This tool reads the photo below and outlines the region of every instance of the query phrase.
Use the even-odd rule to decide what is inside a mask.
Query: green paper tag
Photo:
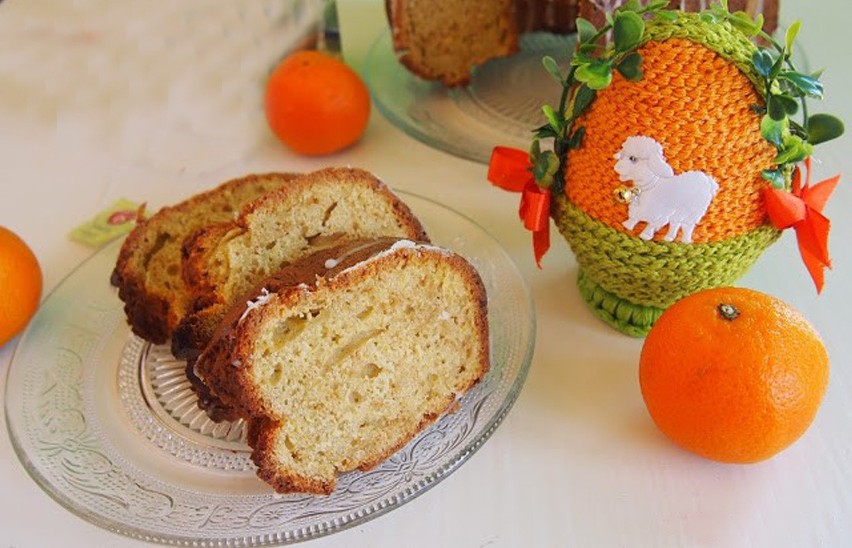
[[[71,239],[91,247],[99,247],[114,239],[127,233],[133,229],[136,223],[138,204],[122,198],[117,200],[107,209],[99,213],[92,219],[73,229],[70,234]]]

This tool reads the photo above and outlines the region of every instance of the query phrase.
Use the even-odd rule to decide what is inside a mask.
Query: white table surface
[[[848,174],[826,210],[833,223],[831,248],[835,265],[819,298],[798,257],[793,234],[788,232],[739,283],[778,296],[800,309],[822,333],[833,363],[827,396],[813,426],[793,447],[767,462],[748,466],[718,465],[678,450],[655,429],[644,407],[638,386],[637,365],[642,341],[620,335],[596,319],[582,303],[574,286],[576,265],[566,244],[557,236],[540,272],[534,267],[528,236],[515,217],[518,196],[493,189],[485,180],[485,167],[429,148],[393,127],[375,109],[363,141],[343,153],[321,158],[298,157],[278,146],[264,125],[260,108],[262,77],[287,37],[258,41],[244,28],[228,28],[215,22],[230,15],[236,2],[185,3],[36,0],[6,0],[0,4],[0,223],[21,235],[33,248],[43,268],[46,294],[94,250],[68,240],[69,231],[120,196],[162,206],[234,176],[265,170],[297,171],[347,163],[374,171],[394,187],[422,194],[460,209],[486,228],[510,251],[532,289],[537,310],[538,340],[529,378],[513,410],[492,438],[458,471],[419,498],[371,522],[307,544],[318,547],[357,546],[852,546],[852,244],[852,158],[849,137],[819,148],[818,177],[844,171]],[[32,481],[14,454],[4,420],[0,424],[0,547],[81,546],[139,546],[143,543],[107,532],[64,510]],[[829,95],[820,108],[852,122],[852,68],[848,46],[852,6],[847,0],[783,0],[784,20],[804,19],[800,38],[814,67],[829,66],[824,78]],[[346,58],[358,67],[366,48],[385,26],[380,0],[340,0]],[[6,375],[17,339],[0,348],[0,394],[4,393]],[[180,9],[195,10],[186,27],[191,33],[170,34]],[[254,55],[234,55],[248,47]]]

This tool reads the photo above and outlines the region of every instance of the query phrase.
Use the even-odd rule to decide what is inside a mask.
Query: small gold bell
[[[623,204],[628,204],[633,201],[639,193],[638,189],[634,187],[629,187],[622,185],[613,190],[613,194],[616,201]]]

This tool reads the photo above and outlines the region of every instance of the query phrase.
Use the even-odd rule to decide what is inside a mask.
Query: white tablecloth
[[[68,240],[68,231],[120,197],[162,206],[237,175],[268,170],[305,171],[333,164],[358,166],[374,171],[393,186],[427,196],[463,211],[492,233],[513,256],[533,290],[538,316],[538,341],[529,378],[517,404],[495,435],[458,471],[426,494],[374,521],[310,543],[314,546],[452,546],[475,547],[556,546],[851,546],[852,540],[852,324],[848,310],[852,302],[852,185],[843,180],[826,212],[833,222],[831,247],[835,266],[819,298],[798,257],[793,234],[786,234],[739,283],[787,300],[803,312],[823,335],[834,366],[827,396],[813,426],[795,446],[765,463],[733,467],[703,460],[674,448],[654,427],[644,407],[638,386],[637,363],[642,341],[624,337],[598,321],[581,301],[574,285],[576,265],[565,243],[557,237],[541,271],[535,269],[528,236],[516,219],[517,196],[494,189],[485,180],[485,167],[429,148],[393,127],[375,110],[363,141],[338,155],[320,158],[297,157],[279,146],[263,123],[260,93],[265,72],[305,27],[275,16],[285,1],[110,2],[106,0],[7,0],[0,4],[0,221],[30,243],[43,267],[46,293],[94,250]],[[32,481],[14,453],[3,420],[0,431],[0,546],[138,546],[144,543],[107,532],[64,510]],[[783,0],[784,20],[804,19],[800,39],[814,68],[825,66],[826,99],[820,108],[852,121],[852,70],[846,40],[852,8],[846,0]],[[385,24],[380,0],[339,0],[346,58],[356,67]],[[852,171],[849,137],[819,148],[818,176]],[[0,348],[0,389],[5,389],[5,379],[17,339]]]

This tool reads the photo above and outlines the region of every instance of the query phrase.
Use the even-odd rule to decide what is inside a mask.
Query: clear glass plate
[[[521,36],[519,53],[509,57],[491,60],[474,70],[471,84],[464,88],[447,88],[438,83],[427,81],[416,76],[399,63],[392,48],[390,31],[385,31],[368,51],[365,63],[365,76],[376,106],[395,125],[413,137],[428,145],[461,157],[484,163],[488,162],[493,147],[499,145],[516,147],[525,150],[529,149],[533,130],[546,122],[541,109],[543,104],[558,105],[561,87],[544,69],[541,60],[544,55],[550,55],[565,69],[574,49],[575,35],[558,35],[547,33],[532,33]]]
[[[440,419],[386,461],[370,471],[344,474],[331,496],[278,495],[255,476],[241,423],[217,425],[207,420],[187,394],[182,367],[163,347],[153,347],[132,335],[125,322],[121,303],[108,281],[121,241],[114,242],[80,265],[47,298],[20,341],[9,369],[6,393],[6,416],[14,448],[28,472],[49,495],[75,514],[103,528],[143,540],[178,545],[207,546],[250,546],[283,544],[329,534],[367,521],[406,503],[452,473],[486,441],[509,411],[525,380],[534,347],[535,329],[531,294],[509,256],[491,236],[465,216],[425,198],[401,193],[437,243],[465,255],[480,271],[489,296],[492,368],[484,380],[461,399],[461,410]]]

